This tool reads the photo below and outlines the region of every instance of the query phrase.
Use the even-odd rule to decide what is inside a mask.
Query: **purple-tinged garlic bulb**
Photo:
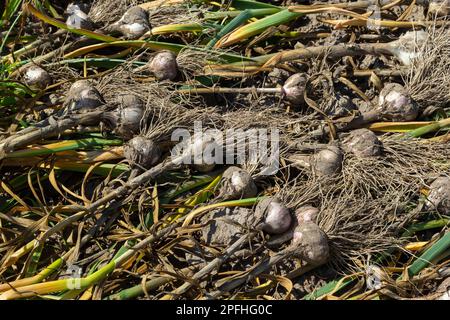
[[[246,171],[240,168],[233,166],[226,169],[223,174],[219,193],[219,197],[223,200],[246,198],[255,197],[257,194],[257,188],[250,174]]]
[[[429,210],[437,210],[442,213],[446,214],[450,213],[450,177],[444,176],[438,178],[432,182],[429,189],[429,193],[425,204],[425,208]]]
[[[152,140],[145,137],[140,136],[136,136],[127,142],[124,147],[124,154],[125,158],[138,165],[147,169],[158,163],[160,159],[162,154],[160,149],[158,145]]]
[[[382,152],[382,143],[374,133],[368,129],[363,128],[351,131],[349,135],[344,139],[343,143],[344,147],[347,151],[352,153],[358,157],[362,158],[373,157],[379,156]]]
[[[257,205],[255,209],[255,216],[257,221],[260,221],[257,227],[259,229],[270,234],[281,234],[287,231],[291,225],[293,220],[288,208],[277,198],[273,197],[269,197],[260,201]]]
[[[293,251],[294,256],[316,266],[324,264],[328,261],[330,254],[328,239],[326,235],[315,222],[305,222],[300,224],[294,229],[293,239],[290,247]]]
[[[284,243],[293,239],[294,232],[296,227],[300,224],[310,222],[317,223],[319,211],[318,209],[314,207],[309,205],[298,207],[295,211],[294,218],[288,230],[282,234],[278,234],[271,236],[268,242],[268,246],[278,246]]]
[[[26,85],[32,89],[42,90],[46,88],[48,85],[52,84],[52,79],[48,72],[42,68],[36,65],[32,65],[25,70],[23,77],[23,81]]]
[[[177,63],[176,56],[173,52],[169,51],[161,51],[156,54],[151,61],[149,65],[150,70],[159,81],[168,80],[172,81],[177,77],[178,73],[178,67]]]
[[[137,39],[144,35],[150,28],[147,11],[138,6],[129,8],[120,19],[120,20],[105,29],[110,32],[118,32],[122,34],[125,38],[130,39]]]
[[[301,73],[296,73],[289,77],[285,82],[282,88],[285,96],[287,100],[296,105],[300,105],[300,104],[304,103],[304,93],[306,88],[307,78],[305,74]]]
[[[412,99],[410,95],[407,91],[401,84],[395,83],[387,83],[381,91],[379,96],[378,105],[378,109],[382,118],[386,120],[395,121],[412,121],[416,119],[418,115],[419,111],[418,105]]]

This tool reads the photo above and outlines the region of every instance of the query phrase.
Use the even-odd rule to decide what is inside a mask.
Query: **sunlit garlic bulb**
[[[103,113],[103,119],[102,119],[108,129],[110,129],[114,133],[126,140],[130,139],[140,131],[140,124],[144,114],[144,109],[143,104],[139,97],[133,94],[125,94],[118,97],[118,106],[115,110]]]
[[[203,135],[194,136],[193,140],[187,150],[190,150],[191,158],[192,163],[194,170],[204,173],[212,171],[214,169],[217,162],[216,156],[219,151],[222,147],[217,141],[215,135],[206,131]]]
[[[32,65],[26,69],[24,73],[23,78],[24,83],[32,89],[38,89],[42,90],[46,88],[48,85],[52,84],[52,79],[48,72],[42,68],[36,65]]]
[[[295,228],[300,224],[308,223],[310,222],[317,223],[319,213],[318,209],[314,207],[309,205],[298,207],[295,211],[294,215],[293,220],[287,231],[281,234],[272,235],[268,243],[269,246],[276,247],[284,243],[293,239]]]
[[[305,222],[298,225],[294,230],[292,242],[290,248],[292,249],[295,256],[313,265],[320,265],[325,263],[328,261],[330,254],[328,239],[326,235],[315,222]]]
[[[381,91],[379,96],[378,105],[378,109],[383,119],[393,121],[411,121],[416,119],[418,115],[419,111],[418,105],[412,99],[410,95],[407,91],[401,84],[395,83],[387,83]]]
[[[260,201],[257,205],[255,209],[255,217],[261,221],[259,227],[261,230],[270,234],[281,234],[287,231],[291,225],[292,221],[293,220],[288,208],[278,199],[273,197],[269,197]]]
[[[176,57],[174,53],[169,51],[161,51],[156,54],[151,61],[149,65],[150,70],[158,80],[173,80],[177,77],[178,73],[178,67]]]
[[[250,174],[246,171],[237,167],[233,166],[226,169],[222,176],[221,185],[219,193],[219,197],[223,200],[235,199],[255,197],[257,193],[257,188]]]
[[[87,80],[80,80],[73,83],[68,92],[65,103],[68,107],[68,110],[73,113],[76,112],[88,112],[96,110],[101,105],[106,104],[102,96],[96,88]]]
[[[364,128],[351,131],[349,135],[344,139],[343,144],[346,150],[361,158],[372,157],[379,156],[382,152],[382,143],[374,133],[368,129]]]
[[[129,8],[120,19],[120,20],[115,23],[106,29],[109,31],[113,31],[120,32],[125,38],[130,39],[137,39],[143,35],[150,30],[147,11],[138,6]]]
[[[222,144],[218,142],[216,133],[206,131],[200,134],[195,134],[191,137],[185,138],[171,150],[171,157],[173,162],[178,165],[188,165],[194,168],[194,170],[201,172],[207,172],[213,170],[216,163],[222,163],[222,159],[217,158],[222,156],[223,146]]]
[[[330,176],[340,172],[342,168],[343,154],[339,147],[335,146],[328,146],[324,149],[315,154],[313,158],[313,166],[315,173],[321,176]]]
[[[93,24],[89,17],[88,16],[82,9],[79,4],[74,3],[70,3],[67,8],[66,10],[68,14],[67,18],[66,23],[69,27],[77,29],[81,29],[92,30],[93,28]]]
[[[124,154],[125,158],[138,165],[147,169],[154,165],[160,160],[161,156],[161,151],[158,145],[150,139],[140,136],[136,136],[127,142],[124,146]]]

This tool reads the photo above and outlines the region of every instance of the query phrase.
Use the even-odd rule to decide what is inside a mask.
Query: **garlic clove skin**
[[[69,27],[77,29],[81,29],[92,30],[94,29],[93,24],[89,17],[88,16],[82,9],[79,4],[74,3],[70,3],[65,11],[69,14],[67,18],[66,23]]]
[[[270,197],[262,200],[258,203],[255,209],[255,217],[257,217],[256,221],[261,221],[257,226],[257,228],[267,233],[272,234],[281,234],[287,231],[291,225],[293,220],[288,208],[277,198]]]
[[[136,136],[127,142],[124,146],[124,154],[125,158],[138,165],[147,169],[158,163],[162,155],[162,153],[158,145],[150,139],[140,136]]]
[[[257,194],[257,188],[251,175],[246,171],[237,167],[233,166],[226,169],[223,174],[219,193],[219,197],[223,200],[246,198],[255,197]]]
[[[444,214],[450,213],[450,177],[444,176],[438,178],[432,182],[429,189],[429,193],[427,197],[427,201],[425,203],[425,210],[436,210]]]
[[[149,65],[150,70],[159,81],[167,80],[174,81],[178,74],[178,67],[176,59],[176,55],[172,52],[168,51],[161,51],[156,54],[151,61]]]
[[[327,235],[320,228],[318,225],[312,222],[306,222],[298,225],[294,230],[292,242],[290,246],[294,256],[307,262],[313,265],[321,265],[327,262],[330,256],[330,252]]]
[[[120,32],[125,38],[130,39],[138,39],[148,31],[150,30],[147,11],[138,6],[129,8],[120,19],[120,20],[110,26],[110,29],[116,31]]]
[[[389,83],[384,86],[379,95],[378,104],[378,109],[383,119],[393,121],[412,121],[416,119],[419,113],[419,109],[417,104],[412,99],[407,91],[401,84],[395,83]]]
[[[296,73],[289,77],[285,82],[282,88],[285,96],[287,100],[296,105],[304,104],[304,95],[306,84],[308,80],[306,76],[302,73]]]
[[[48,85],[52,84],[52,79],[48,72],[42,68],[36,65],[32,65],[25,70],[23,77],[23,81],[26,85],[32,89],[42,90],[46,88]]]
[[[88,112],[93,111],[105,103],[104,99],[97,89],[87,80],[80,80],[73,83],[68,92],[65,103],[68,107],[69,112]]]
[[[343,157],[343,153],[338,146],[327,146],[327,148],[320,151],[312,157],[313,159],[313,168],[315,173],[320,176],[331,176],[340,173],[342,167]]]
[[[374,133],[368,129],[364,128],[351,131],[349,135],[343,140],[343,144],[346,151],[350,152],[360,158],[364,158],[373,157],[379,156],[382,152],[382,143]]]

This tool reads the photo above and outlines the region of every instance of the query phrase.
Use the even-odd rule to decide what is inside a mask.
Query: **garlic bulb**
[[[363,128],[351,131],[349,135],[344,139],[343,144],[347,151],[352,153],[358,157],[364,158],[365,157],[374,157],[380,155],[382,151],[382,143],[374,133],[368,129]]]
[[[272,235],[268,241],[268,245],[274,247],[278,246],[284,243],[293,239],[294,232],[297,226],[304,223],[310,222],[317,223],[318,213],[319,215],[319,210],[314,207],[309,205],[305,205],[300,207],[295,210],[294,218],[290,226],[287,231],[281,234]]]
[[[140,136],[136,136],[127,142],[124,146],[124,154],[125,158],[138,165],[147,169],[154,165],[160,160],[161,156],[161,151],[158,145],[156,144],[150,139]]]
[[[295,256],[313,265],[320,265],[325,263],[328,261],[330,253],[328,239],[325,233],[320,228],[318,225],[312,222],[305,222],[300,224],[295,228],[291,245],[294,255]]]
[[[178,71],[178,67],[175,54],[169,51],[161,51],[156,54],[151,61],[149,65],[149,69],[155,76],[159,80],[173,80],[177,77]]]
[[[206,131],[202,135],[194,136],[192,140],[185,146],[184,153],[189,159],[187,161],[193,166],[194,170],[201,172],[208,172],[214,169],[217,163],[222,163],[220,158],[219,160],[216,156],[221,156],[223,146],[219,144],[215,133],[210,132]]]
[[[314,155],[313,160],[313,166],[315,173],[321,176],[330,176],[340,172],[342,168],[343,154],[339,147],[333,146],[327,146],[327,148],[320,151]]]
[[[429,191],[425,205],[425,208],[429,210],[437,210],[442,213],[446,214],[450,213],[450,177],[445,176],[437,178],[430,186]]]
[[[383,88],[380,93],[378,101],[378,109],[382,118],[386,120],[395,121],[410,121],[415,120],[418,115],[419,111],[418,105],[413,101],[411,97],[407,91],[401,84],[395,83],[387,83]]]
[[[260,201],[257,205],[255,209],[255,213],[256,221],[260,221],[257,227],[261,230],[270,234],[281,234],[287,231],[291,225],[292,221],[293,220],[288,208],[278,199],[273,197],[269,197]]]
[[[255,197],[257,194],[257,188],[250,174],[246,171],[237,167],[233,166],[226,169],[222,176],[221,185],[219,193],[219,197],[223,200],[246,198]]]
[[[296,73],[289,77],[285,82],[282,88],[284,93],[287,100],[296,105],[304,103],[304,94],[307,81],[307,76],[301,73]]]
[[[66,23],[69,27],[79,29],[93,30],[93,24],[89,17],[88,16],[82,9],[80,5],[75,3],[70,3],[67,8],[66,10],[69,15],[66,21]]]
[[[140,124],[144,114],[142,101],[136,96],[132,94],[126,94],[118,96],[119,106],[113,111],[105,112],[102,119],[108,129],[112,130],[116,134],[126,140],[130,139],[140,131]]]
[[[68,107],[69,112],[86,112],[93,111],[97,108],[105,103],[104,99],[96,88],[87,80],[80,80],[73,83],[68,92],[65,103]]]
[[[339,147],[332,145],[330,145],[321,150],[314,155],[298,154],[293,154],[288,157],[288,159],[294,167],[310,170],[319,176],[332,176],[339,173],[342,168],[343,157],[343,153]]]
[[[23,77],[23,82],[32,89],[38,89],[42,90],[46,88],[48,85],[52,84],[52,79],[48,72],[42,68],[36,65],[32,65],[25,70]]]
[[[108,28],[107,27],[107,31],[116,31],[121,33],[125,38],[130,39],[137,39],[143,35],[150,30],[147,11],[138,6],[129,8],[119,20]]]

